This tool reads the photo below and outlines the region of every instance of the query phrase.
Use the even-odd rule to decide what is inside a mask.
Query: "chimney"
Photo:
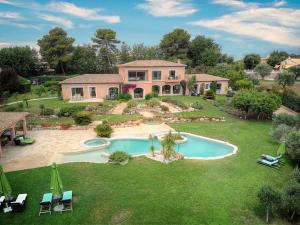
[[[181,59],[179,57],[177,60],[177,63],[181,64]]]

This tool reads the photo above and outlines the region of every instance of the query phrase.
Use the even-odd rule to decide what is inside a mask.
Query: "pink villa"
[[[185,69],[186,65],[184,64],[161,60],[138,60],[127,63],[118,65],[119,70],[119,74],[85,74],[67,79],[61,82],[63,99],[66,100],[78,101],[82,100],[89,101],[105,99],[114,99],[120,92],[128,92],[136,99],[140,99],[144,98],[146,94],[153,92],[157,93],[162,96],[182,95],[182,88],[179,81],[185,80],[187,81],[192,75],[185,74]],[[228,79],[206,74],[194,74],[196,77],[195,94],[199,94],[202,86],[205,92],[210,89],[210,85],[213,81],[217,83],[217,94],[226,94],[228,87]]]

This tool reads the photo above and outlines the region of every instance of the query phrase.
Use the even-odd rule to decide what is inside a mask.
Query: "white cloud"
[[[3,18],[9,19],[20,20],[25,19],[18,13],[14,12],[10,12],[0,11],[0,17]]]
[[[259,4],[260,3],[256,3],[252,2],[252,3],[245,2],[241,0],[212,0],[212,3],[215,4],[223,5],[237,8],[256,8]]]
[[[53,2],[47,5],[46,6],[46,7],[57,12],[59,12],[79,17],[85,20],[89,20],[102,21],[109,23],[119,23],[121,20],[119,16],[112,16],[100,15],[98,11],[100,10],[86,8],[82,7],[79,7],[74,4],[67,2]]]
[[[56,24],[57,25],[61,25],[65,27],[66,28],[73,28],[73,24],[72,21],[61,17],[51,15],[43,14],[42,15],[38,16],[42,19],[46,21],[52,22]]]
[[[276,7],[279,7],[287,5],[287,1],[283,0],[278,0],[274,1],[273,5]]]
[[[39,50],[40,48],[37,44],[36,42],[0,42],[0,49],[3,48],[9,47],[22,46],[22,47],[24,46],[28,46],[33,49]]]
[[[300,34],[299,32],[300,24],[297,18],[300,18],[300,9],[274,8],[258,8],[256,9],[252,9],[239,11],[231,14],[224,15],[218,18],[209,20],[200,20],[191,22],[191,24],[212,29],[219,30],[238,35],[251,37],[270,42],[284,45],[295,46],[300,46]]]
[[[137,5],[137,8],[140,9],[144,10],[150,14],[156,17],[170,17],[183,16],[187,16],[196,13],[198,10],[191,4],[189,0],[146,0],[146,2]]]
[[[0,25],[15,26],[15,27],[24,28],[29,28],[33,29],[40,30],[40,27],[38,26],[33,25],[29,24],[27,24],[15,22],[10,21],[6,19],[7,20],[4,20],[0,19]]]

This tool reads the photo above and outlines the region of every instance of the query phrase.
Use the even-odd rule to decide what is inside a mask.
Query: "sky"
[[[52,28],[58,26],[66,30],[68,35],[76,39],[76,44],[90,44],[96,29],[101,28],[110,28],[116,31],[118,39],[129,44],[142,43],[146,45],[157,45],[165,34],[176,28],[183,28],[191,34],[192,38],[198,35],[204,35],[212,38],[222,47],[222,51],[238,59],[249,53],[257,53],[264,57],[274,50],[283,50],[291,53],[300,54],[300,0],[167,0],[49,0],[0,0],[0,48],[8,46],[20,46],[27,45],[38,48],[37,41]]]

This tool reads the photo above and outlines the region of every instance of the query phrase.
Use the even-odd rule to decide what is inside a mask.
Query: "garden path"
[[[296,112],[291,109],[287,107],[282,105],[283,106],[279,106],[281,107],[277,109],[274,113],[276,115],[282,113],[284,113],[295,116],[297,115],[297,112]]]
[[[121,115],[126,107],[127,107],[127,103],[125,102],[121,102],[123,103],[118,104],[113,110],[111,114],[117,115]]]
[[[180,110],[172,105],[172,104],[165,102],[161,102],[161,105],[163,105],[169,108],[169,111],[172,113],[177,113],[182,111]]]

